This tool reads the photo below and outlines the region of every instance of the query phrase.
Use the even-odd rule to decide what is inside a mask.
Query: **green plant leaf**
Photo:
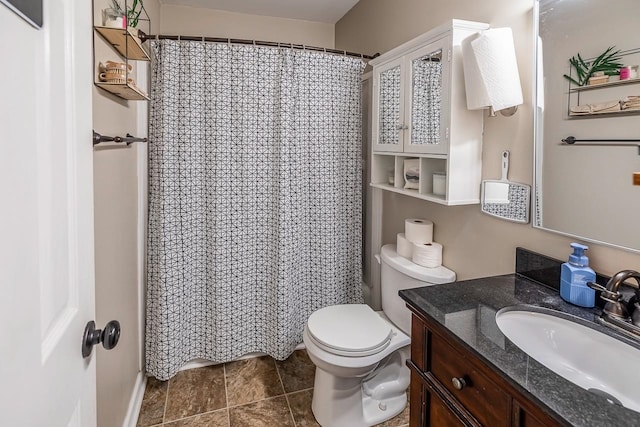
[[[583,86],[586,85],[595,72],[603,72],[607,75],[612,75],[617,74],[619,69],[624,65],[620,62],[622,58],[620,54],[620,50],[614,50],[616,46],[611,46],[598,56],[592,61],[588,62],[583,59],[579,53],[575,56],[569,59],[570,65],[575,69],[577,79],[574,79],[570,76],[566,74],[563,76],[579,86]]]
[[[579,86],[581,86],[580,83],[570,76],[566,74],[562,75],[573,83]]]

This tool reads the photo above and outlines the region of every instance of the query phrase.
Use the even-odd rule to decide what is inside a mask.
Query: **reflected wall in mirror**
[[[634,251],[640,251],[640,227],[636,223],[640,209],[640,186],[633,186],[632,174],[640,169],[640,158],[637,147],[612,145],[606,140],[640,138],[640,111],[624,111],[605,114],[570,115],[570,111],[604,103],[615,104],[630,96],[640,95],[640,79],[575,89],[563,75],[570,73],[569,59],[578,54],[584,59],[595,58],[612,45],[623,52],[622,63],[629,66],[640,64],[640,40],[637,35],[637,21],[640,14],[640,2],[636,0],[536,0],[538,39],[535,114],[535,157],[534,226],[594,242],[598,242]],[[600,145],[562,145],[561,140],[571,135],[579,139],[605,139]]]

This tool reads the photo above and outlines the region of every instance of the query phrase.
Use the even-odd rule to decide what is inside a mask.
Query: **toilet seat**
[[[388,322],[384,320],[366,304],[346,304],[326,307],[316,311],[308,318],[307,329],[309,337],[318,347],[330,353],[342,356],[353,357],[369,356],[380,352],[389,346],[393,333],[391,326]]]

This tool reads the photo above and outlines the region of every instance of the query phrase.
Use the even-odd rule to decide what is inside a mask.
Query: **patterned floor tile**
[[[163,427],[229,427],[229,421],[228,412],[225,408],[217,411],[199,415],[173,422],[164,424]]]
[[[228,396],[228,403],[230,407],[257,401],[267,398],[276,396],[283,395],[284,391],[278,375],[274,361],[271,357],[265,356],[225,364],[227,392]]]
[[[298,350],[293,353],[285,361],[275,361],[286,393],[289,393],[306,389],[313,388],[315,375],[315,366],[308,356],[306,350]]]
[[[273,398],[264,400],[240,406],[233,407],[229,409],[230,427],[294,427],[295,425],[292,419],[287,402],[284,396],[280,396]]]
[[[152,377],[148,377],[139,417],[138,418],[137,427],[148,427],[163,423],[163,418],[166,400],[166,396],[168,381],[160,381]]]
[[[275,361],[268,356],[227,363],[224,367],[219,365],[180,372],[168,382],[162,382],[152,378],[148,379],[137,427],[244,427],[319,427],[311,411],[313,377],[316,370],[303,349],[295,352],[286,361]],[[376,427],[407,427],[409,422],[409,409],[408,405],[401,414]],[[226,409],[226,393],[229,397],[230,409]],[[280,378],[288,393],[285,398]],[[166,409],[165,424],[162,424],[166,400]],[[225,391],[225,371],[227,388]]]
[[[315,419],[311,407],[313,391],[311,389],[299,392],[291,393],[286,396],[289,402],[290,407],[297,427],[320,427],[320,426]]]
[[[169,381],[167,404],[165,415],[165,422],[176,420],[194,415],[212,411],[226,407],[226,398],[223,365],[217,365],[194,369],[179,372]]]

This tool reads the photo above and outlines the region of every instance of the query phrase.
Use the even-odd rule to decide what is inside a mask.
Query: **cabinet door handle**
[[[397,130],[402,130],[404,129],[404,125],[403,124],[399,124],[398,126],[397,124]]]
[[[462,390],[466,385],[466,380],[465,382],[464,378],[459,378],[453,377],[452,380],[453,387],[458,390]]]

